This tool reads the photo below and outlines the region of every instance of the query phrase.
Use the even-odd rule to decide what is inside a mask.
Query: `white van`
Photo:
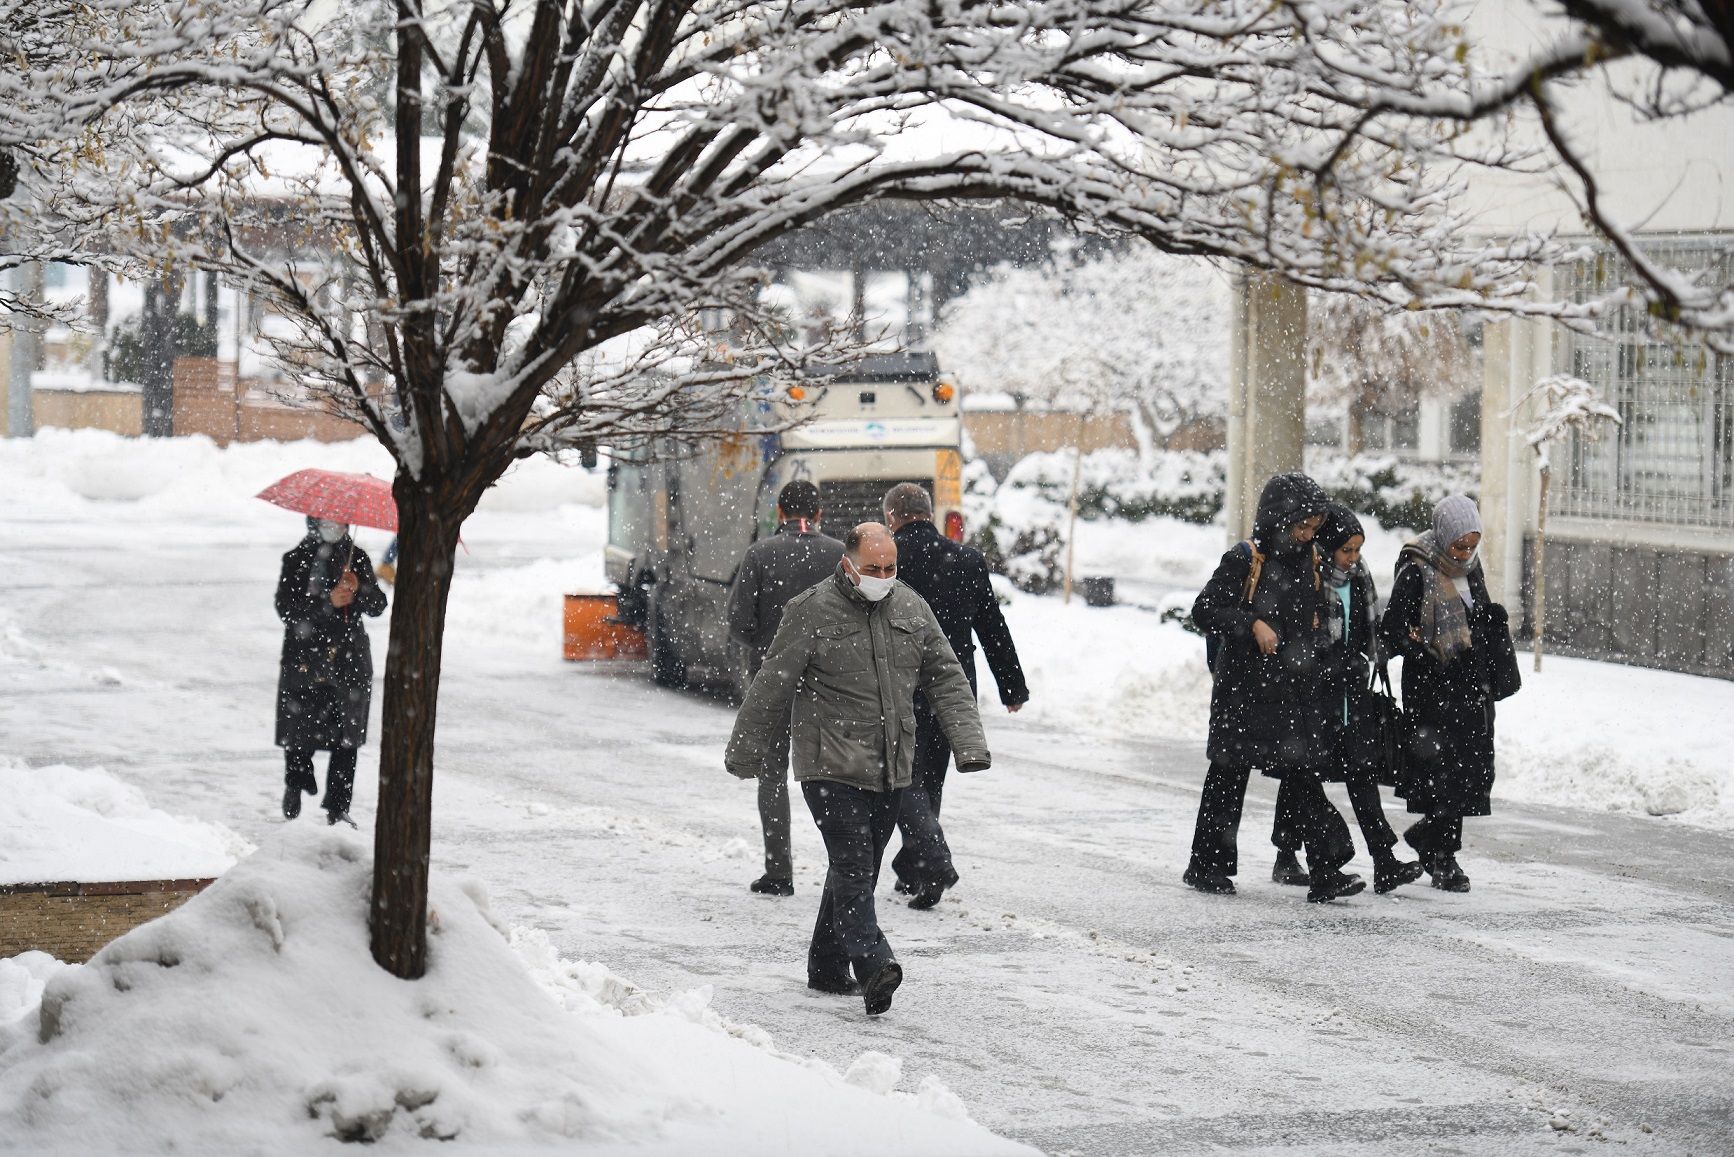
[[[821,491],[823,529],[838,538],[857,523],[882,520],[881,499],[894,483],[914,480],[930,490],[942,532],[961,541],[961,417],[956,387],[941,377],[933,354],[920,352],[868,357],[830,375],[787,388],[786,395],[760,403],[782,421],[749,423],[743,412],[743,429],[800,418],[803,424],[779,434],[738,436],[668,460],[653,460],[648,452],[615,463],[609,470],[609,540],[606,552],[607,577],[620,588],[620,617],[645,629],[655,679],[666,685],[697,685],[740,695],[744,690],[747,661],[727,636],[728,593],[746,549],[758,536],[775,532],[775,496],[789,480],[810,479]]]

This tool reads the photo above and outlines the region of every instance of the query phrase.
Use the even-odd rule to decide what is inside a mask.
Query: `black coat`
[[[984,657],[998,687],[1001,702],[1007,706],[1025,703],[1030,697],[1016,649],[991,584],[989,567],[980,551],[945,538],[931,520],[923,519],[907,523],[894,532],[897,545],[897,578],[920,593],[934,613],[973,689],[979,690],[974,658],[978,636]]]
[[[729,600],[729,633],[751,651],[751,669],[756,673],[771,645],[788,602],[833,574],[845,551],[842,542],[816,531],[801,531],[794,520],[783,523],[775,534],[750,545],[738,569]]]
[[[275,603],[278,615],[285,625],[278,692],[276,745],[292,749],[321,750],[361,746],[366,739],[373,674],[371,651],[362,615],[378,616],[386,609],[386,599],[366,553],[347,538],[330,545],[311,533],[284,557]],[[346,557],[360,584],[351,605],[341,610],[332,605],[329,595],[341,576]]]
[[[1399,789],[1412,813],[1464,816],[1490,815],[1490,794],[1494,779],[1494,702],[1489,691],[1485,657],[1489,656],[1490,600],[1479,564],[1467,576],[1474,604],[1468,615],[1472,646],[1443,664],[1422,645],[1411,640],[1408,631],[1418,623],[1424,599],[1423,563],[1407,557],[1400,563],[1391,599],[1382,621],[1381,636],[1388,653],[1403,656],[1402,703],[1410,724],[1405,781]]]
[[[1212,762],[1276,772],[1287,766],[1326,767],[1332,759],[1334,736],[1323,726],[1325,685],[1320,656],[1329,638],[1324,620],[1326,609],[1313,548],[1294,544],[1288,533],[1293,525],[1323,511],[1327,500],[1320,487],[1302,474],[1272,477],[1260,498],[1252,542],[1266,558],[1251,603],[1245,599],[1246,582],[1252,566],[1251,554],[1240,543],[1226,552],[1193,606],[1194,623],[1217,641],[1207,755]],[[1259,651],[1252,625],[1261,619],[1280,637],[1277,652],[1268,656]]]
[[[1375,623],[1367,609],[1377,605],[1377,590],[1371,575],[1362,564],[1351,573],[1350,596],[1344,639],[1325,648],[1321,656],[1322,706],[1325,726],[1335,735],[1336,757],[1322,778],[1331,782],[1344,782],[1351,778],[1372,778],[1385,772],[1378,749],[1378,716],[1374,702],[1373,675],[1379,652]],[[1335,591],[1327,585],[1322,589],[1326,600],[1337,599]]]

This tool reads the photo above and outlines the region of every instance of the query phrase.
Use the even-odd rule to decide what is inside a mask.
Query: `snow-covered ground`
[[[732,1137],[732,1152],[962,1152],[999,1143],[955,1114],[1052,1152],[1555,1152],[1604,1134],[1638,1152],[1727,1152],[1734,977],[1734,888],[1730,774],[1732,684],[1557,658],[1501,711],[1501,794],[1497,816],[1468,825],[1469,897],[1412,889],[1319,909],[1264,881],[1270,785],[1256,782],[1242,834],[1243,896],[1215,901],[1178,885],[1199,781],[1207,683],[1199,641],[1151,612],[1016,595],[1007,609],[1036,697],[1019,717],[987,711],[996,767],[948,789],[946,815],[965,881],[934,913],[912,913],[882,888],[881,918],[911,977],[885,1019],[804,989],[804,949],[823,864],[816,833],[796,819],[797,899],[749,896],[759,848],[751,791],[720,770],[727,706],[651,686],[640,668],[564,665],[557,659],[559,594],[601,582],[599,476],[525,462],[466,526],[450,613],[434,838],[436,905],[468,973],[501,976],[497,992],[433,974],[421,989],[449,1007],[452,1026],[424,1016],[366,963],[358,903],[366,842],[276,818],[282,763],[269,738],[280,627],[269,607],[279,556],[301,533],[297,519],[249,497],[274,478],[306,464],[387,473],[383,453],[367,444],[232,447],[49,433],[0,446],[0,772],[30,784],[0,794],[0,840],[29,825],[13,802],[74,806],[110,822],[165,824],[215,854],[262,848],[202,896],[82,970],[33,956],[0,963],[0,1018],[14,1021],[0,1064],[0,1135],[77,1153],[110,1147],[129,1120],[136,1148],[304,1152],[347,1121],[384,1121],[384,1143],[412,1147],[462,1117],[457,1147],[492,1152],[553,1142],[570,1125],[594,1152],[610,1137],[687,1153]],[[1198,584],[1223,544],[1211,527],[1085,523],[1080,568],[1179,589]],[[98,1010],[40,1043],[34,1008],[46,981]],[[241,1003],[235,1025],[175,1036],[173,1016],[217,989]],[[128,1103],[112,1058],[156,1050],[154,1098]],[[374,804],[373,747],[365,749],[354,812],[366,832]],[[547,1060],[560,1047],[619,1060],[609,1073]],[[266,1057],[246,1026],[297,1041],[292,1056]],[[1386,575],[1401,536],[1375,534],[1374,571]],[[269,1136],[234,1123],[272,1113],[300,1114]],[[282,952],[248,898],[278,905]],[[167,944],[198,968],[146,963]],[[162,1005],[119,991],[144,977]],[[790,1122],[786,1139],[751,1132],[768,1121]],[[511,944],[489,932],[481,888]],[[354,973],[359,1007],[331,984]]]

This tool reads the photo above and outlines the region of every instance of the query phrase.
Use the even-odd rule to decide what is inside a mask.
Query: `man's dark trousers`
[[[1202,792],[1191,855],[1191,870],[1204,875],[1235,876],[1238,867],[1237,840],[1247,783],[1252,768],[1211,763]],[[1353,849],[1346,823],[1327,799],[1317,772],[1298,768],[1283,769],[1284,784],[1289,786],[1300,822],[1310,871],[1332,871],[1352,859]]]
[[[904,791],[896,822],[902,837],[900,850],[891,863],[896,877],[915,890],[931,883],[951,887],[958,879],[939,818],[946,775],[951,759],[951,747],[940,725],[929,709],[923,696],[915,696],[916,742],[912,765],[912,783]]]
[[[789,710],[772,738],[758,782],[758,802],[765,847],[765,875],[775,880],[792,880],[791,814],[788,787],[788,772],[791,742],[792,702]]]
[[[809,978],[843,981],[852,973],[863,984],[894,956],[877,923],[874,895],[883,852],[896,825],[901,791],[875,792],[829,780],[808,780],[801,783],[803,793],[827,849],[829,865],[808,959]]]

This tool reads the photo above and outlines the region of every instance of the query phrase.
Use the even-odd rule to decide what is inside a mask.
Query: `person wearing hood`
[[[1372,676],[1385,662],[1378,638],[1377,589],[1372,575],[1361,556],[1366,534],[1355,513],[1334,502],[1327,509],[1325,521],[1315,536],[1326,600],[1326,640],[1322,654],[1320,707],[1323,728],[1334,737],[1334,756],[1324,781],[1343,782],[1374,866],[1374,891],[1383,894],[1419,878],[1423,870],[1417,862],[1398,860],[1394,851],[1398,840],[1385,816],[1379,791],[1378,712]],[[1276,821],[1272,840],[1279,850],[1272,878],[1279,883],[1308,883],[1295,857],[1303,845],[1303,822],[1292,779],[1285,778],[1278,795]]]
[[[724,757],[726,770],[742,779],[758,775],[783,719],[791,718],[793,772],[822,837],[828,857],[826,881],[808,954],[808,987],[822,992],[861,996],[868,1016],[886,1012],[904,975],[876,921],[874,893],[885,848],[896,825],[902,791],[910,784],[916,743],[915,695],[919,690],[947,736],[961,772],[981,771],[992,765],[972,688],[927,601],[897,578],[897,543],[885,525],[867,522],[847,532],[843,559],[831,576],[788,602],[766,657],[740,708]]]
[[[1404,840],[1418,852],[1434,888],[1467,893],[1471,881],[1457,862],[1464,816],[1489,816],[1494,767],[1493,631],[1507,631],[1505,610],[1490,600],[1478,555],[1483,530],[1476,503],[1465,495],[1452,495],[1435,507],[1432,529],[1405,545],[1400,553],[1391,600],[1382,621],[1381,636],[1387,651],[1404,658],[1401,680],[1403,706],[1410,722],[1404,790],[1409,811],[1424,817],[1405,832]]]
[[[313,754],[330,751],[324,807],[329,824],[348,823],[358,748],[365,743],[373,677],[371,650],[362,615],[378,617],[387,603],[366,553],[355,545],[345,524],[308,517],[306,537],[284,557],[275,602],[277,613],[285,625],[277,699],[276,744],[285,750],[286,768],[283,814],[290,821],[300,815],[303,793],[317,793]]]
[[[1254,767],[1285,782],[1299,815],[1310,868],[1308,901],[1323,902],[1356,894],[1366,886],[1360,877],[1340,871],[1354,854],[1345,823],[1324,794],[1319,775],[1333,757],[1330,736],[1321,726],[1322,662],[1328,639],[1328,608],[1312,539],[1325,518],[1328,500],[1318,484],[1302,473],[1272,476],[1260,495],[1252,538],[1229,549],[1193,605],[1194,622],[1215,644],[1208,755],[1211,764],[1204,785],[1185,883],[1203,892],[1232,895],[1237,867],[1237,838],[1249,773]]]

